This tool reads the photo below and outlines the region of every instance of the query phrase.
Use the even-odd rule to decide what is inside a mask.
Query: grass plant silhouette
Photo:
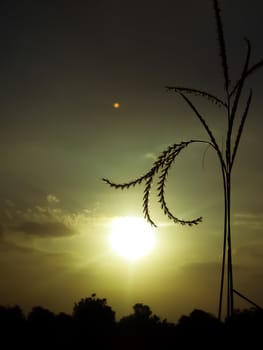
[[[224,30],[221,17],[221,11],[218,0],[212,0],[215,18],[224,85],[224,99],[220,98],[211,93],[193,88],[174,86],[167,86],[167,91],[173,91],[182,97],[193,113],[201,123],[205,130],[208,136],[208,140],[191,140],[173,144],[163,151],[147,173],[129,182],[118,184],[106,178],[102,180],[115,189],[128,189],[139,184],[144,183],[143,208],[144,218],[152,225],[156,226],[149,212],[149,199],[154,177],[158,177],[157,194],[161,208],[166,216],[175,223],[192,226],[198,224],[202,221],[202,217],[190,220],[184,220],[179,218],[172,213],[168,207],[165,198],[165,187],[168,174],[178,155],[187,147],[191,144],[198,143],[204,143],[210,145],[217,155],[219,159],[223,182],[224,202],[224,225],[223,240],[222,263],[219,295],[218,318],[221,320],[224,289],[224,281],[226,275],[227,285],[226,295],[227,299],[227,317],[233,316],[234,307],[234,295],[232,263],[231,230],[231,176],[238,148],[251,103],[252,97],[252,89],[249,90],[248,96],[244,108],[240,114],[239,109],[241,98],[247,78],[253,73],[263,66],[263,59],[254,64],[250,65],[251,45],[249,40],[245,38],[246,50],[246,56],[242,71],[238,80],[233,84],[230,83],[230,79],[227,52],[225,42]],[[221,150],[213,133],[206,120],[189,98],[188,95],[196,95],[205,99],[222,108],[227,119],[227,128],[225,136],[225,145]]]

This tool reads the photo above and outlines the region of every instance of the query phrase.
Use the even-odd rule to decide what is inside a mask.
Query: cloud
[[[16,227],[16,228],[18,232],[22,232],[26,234],[35,236],[44,237],[53,237],[70,236],[75,234],[76,233],[74,229],[66,226],[64,223],[60,222],[49,222],[45,223],[31,222],[25,222]]]
[[[258,217],[257,216],[256,214],[248,213],[250,212],[246,213],[242,212],[244,213],[239,212],[241,213],[235,213],[234,216],[236,218],[240,218],[249,220],[253,220]]]
[[[45,205],[37,203],[37,205],[25,208],[19,208],[15,205],[11,206],[7,203],[5,208],[0,214],[2,226],[0,228],[0,237],[4,235],[6,239],[18,239],[19,237],[29,239],[34,237],[45,238],[49,238],[68,237],[79,234],[87,230],[87,227],[90,227],[90,223],[94,220],[94,212],[88,209],[75,211],[64,209],[62,206],[54,205],[59,203],[59,199],[55,196],[50,194],[46,196],[47,204]]]
[[[48,194],[46,198],[48,202],[48,203],[52,204],[59,203],[59,199],[54,195],[50,194],[49,195]]]
[[[155,160],[157,159],[157,155],[156,154],[151,152],[147,152],[144,156],[146,159]]]
[[[257,229],[262,229],[263,225],[263,215],[261,214],[257,214],[246,212],[248,213],[235,213],[233,219],[233,224],[237,226],[249,226],[250,228]]]

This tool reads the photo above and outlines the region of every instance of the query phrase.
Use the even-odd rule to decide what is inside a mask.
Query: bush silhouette
[[[92,294],[91,297],[86,298],[82,299],[77,303],[75,303],[72,316],[78,327],[82,328],[91,335],[98,335],[96,334],[105,335],[111,333],[114,327],[115,321],[115,312],[107,304],[107,300],[105,299],[96,298],[96,294]]]
[[[26,319],[24,314],[21,308],[17,305],[13,306],[0,306],[0,347],[2,343],[7,348],[16,347],[25,342],[26,336],[25,332],[26,330]]]
[[[55,336],[56,332],[55,323],[55,314],[49,310],[43,307],[39,306],[34,306],[28,315],[27,322],[28,320],[28,339],[29,343],[32,347],[39,348],[44,348],[51,347],[54,343]]]

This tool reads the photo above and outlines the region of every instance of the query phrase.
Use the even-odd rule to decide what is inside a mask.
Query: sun
[[[136,261],[146,255],[154,248],[155,244],[155,240],[154,229],[143,218],[139,217],[130,217],[120,217],[113,220],[111,224],[110,243],[111,247],[117,254],[130,261]]]
[[[118,109],[120,107],[120,103],[118,102],[114,102],[113,104],[113,108]]]

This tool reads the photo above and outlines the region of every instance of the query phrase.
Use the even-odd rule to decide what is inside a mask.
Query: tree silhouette
[[[179,320],[176,326],[177,342],[184,348],[188,348],[195,347],[193,348],[212,349],[219,349],[223,347],[225,340],[224,335],[224,330],[223,323],[211,314],[199,309],[196,309],[191,312],[189,316],[182,316]]]
[[[26,319],[24,314],[21,308],[17,305],[13,306],[0,306],[0,347],[5,348],[16,348],[22,343],[23,343],[26,337]]]
[[[148,172],[134,180],[125,183],[117,184],[106,178],[102,180],[115,189],[128,189],[144,182],[143,209],[144,216],[151,225],[157,226],[149,213],[149,204],[150,192],[152,188],[154,177],[158,177],[157,194],[161,208],[166,216],[175,223],[192,226],[198,224],[202,221],[202,217],[186,220],[179,218],[172,213],[167,204],[165,198],[165,187],[168,174],[178,155],[188,146],[198,143],[203,143],[209,145],[216,153],[219,160],[223,182],[224,202],[224,225],[221,278],[219,297],[218,318],[221,319],[225,273],[227,276],[227,316],[229,317],[233,314],[234,308],[234,294],[232,264],[231,225],[231,201],[232,171],[241,137],[251,103],[252,95],[252,89],[250,89],[243,111],[240,113],[240,105],[241,97],[246,80],[250,75],[263,66],[263,59],[254,64],[250,65],[251,44],[249,40],[245,39],[246,48],[247,48],[246,56],[242,71],[238,80],[233,84],[230,83],[230,78],[223,26],[221,16],[221,12],[218,0],[213,0],[213,8],[215,16],[223,76],[224,84],[224,98],[219,97],[209,92],[193,88],[174,86],[167,86],[167,91],[173,91],[183,98],[183,99],[200,122],[207,134],[208,140],[191,140],[173,144],[163,151]],[[225,143],[224,147],[220,148],[212,130],[207,123],[205,118],[199,111],[189,98],[188,95],[196,95],[202,97],[223,109],[227,122],[227,127],[225,135]],[[227,272],[225,267],[227,259]]]
[[[105,298],[101,299],[96,297],[96,294],[92,294],[91,297],[81,299],[79,302],[74,304],[73,313],[72,315],[74,320],[76,321],[79,327],[84,328],[90,333],[95,334],[105,335],[111,332],[114,326],[115,320],[115,312],[107,305],[107,301]]]
[[[249,309],[239,310],[235,310],[235,311],[231,318],[226,319],[225,325],[225,329],[226,335],[230,340],[232,345],[236,348],[245,348],[256,349],[261,342],[262,344],[263,316],[263,310],[259,308],[255,307]]]
[[[25,316],[20,306],[16,305],[14,306],[0,306],[0,322],[1,324],[14,322],[17,323],[21,323],[25,321]]]
[[[244,344],[248,348],[257,348],[261,340],[263,317],[263,310],[256,307],[240,311],[236,309],[231,318],[220,321],[213,315],[202,310],[195,309],[187,316],[183,314],[176,324],[167,322],[153,313],[148,305],[140,303],[133,304],[133,313],[123,317],[117,323],[113,317],[114,313],[106,303],[106,299],[98,299],[94,294],[89,298],[84,298],[74,305],[75,312],[71,315],[61,312],[57,315],[41,306],[33,307],[26,319],[20,306],[0,306],[0,347],[4,349],[15,349],[19,348],[34,349],[126,349],[152,349],[166,349],[170,348],[181,349],[195,348],[210,349],[221,349],[226,342],[236,348],[244,348]],[[103,318],[98,310],[109,310],[104,312],[111,315],[109,323],[104,323],[104,329],[98,329],[90,328],[99,314],[99,320]],[[93,317],[82,316],[93,313]],[[82,309],[80,318],[75,315],[80,315]],[[91,321],[87,324],[87,319]]]
[[[171,343],[172,338],[174,329],[174,325],[166,321],[166,319],[162,320],[157,315],[153,314],[151,308],[147,305],[140,303],[136,303],[133,307],[133,313],[127,316],[121,318],[118,324],[118,334],[120,339],[123,337],[125,341],[122,344],[122,348],[126,349],[129,344],[129,349],[159,349],[168,347]],[[129,339],[127,345],[127,340],[125,339]]]
[[[45,325],[54,323],[55,318],[55,314],[49,310],[41,306],[36,306],[34,307],[33,307],[28,316],[28,322],[40,325],[46,324]]]
[[[149,306],[141,303],[136,303],[133,307],[134,312],[131,315],[121,318],[119,323],[121,327],[127,330],[131,330],[132,328],[132,331],[138,334],[140,332],[145,332],[145,330],[150,328],[155,325],[160,323],[160,319],[157,315],[152,315],[152,312]]]
[[[67,314],[63,312],[58,313],[60,314],[55,315],[55,321],[56,337],[55,341],[57,345],[57,348],[61,349],[64,348],[71,348],[73,349],[75,344],[76,344],[74,328],[74,324],[72,316]]]
[[[28,323],[28,328],[30,337],[29,338],[29,342],[32,347],[41,349],[48,348],[52,346],[54,342],[56,330],[55,325],[55,314],[49,310],[41,306],[34,306],[28,315],[27,319]]]

